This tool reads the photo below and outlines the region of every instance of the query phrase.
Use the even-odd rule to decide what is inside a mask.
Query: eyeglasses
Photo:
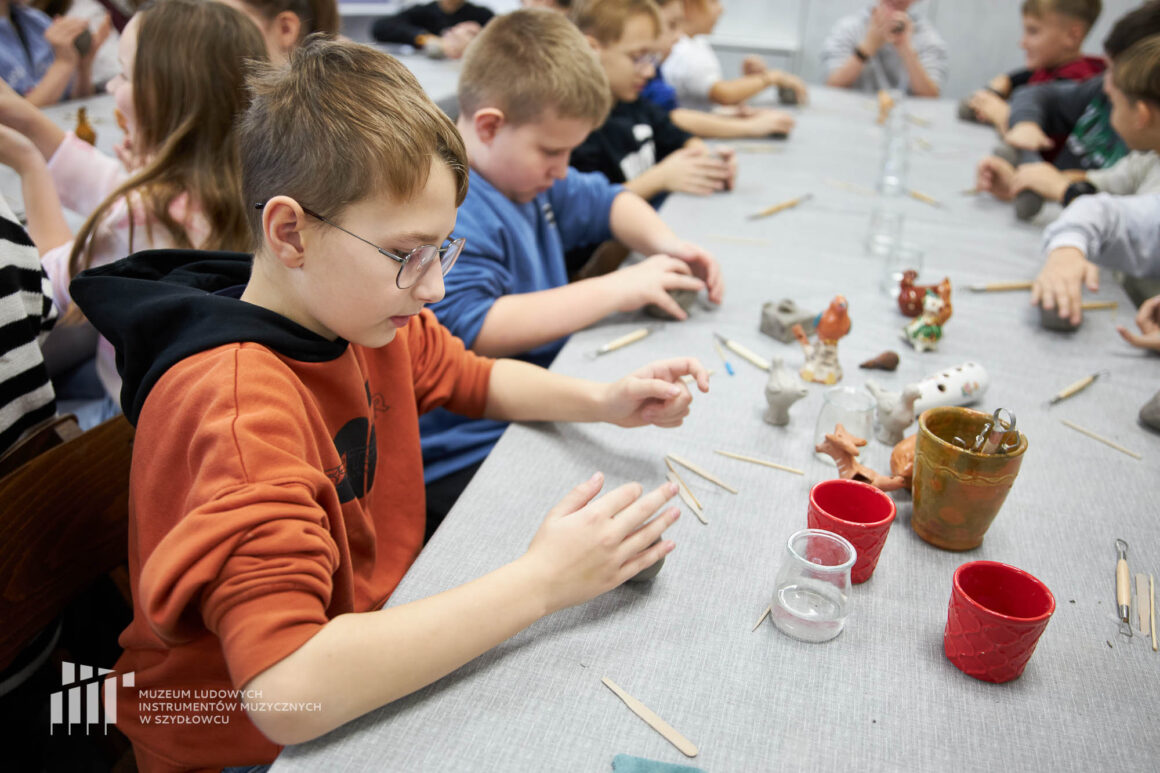
[[[661,58],[656,52],[648,52],[640,55],[629,57],[633,65],[636,70],[644,70],[650,68],[656,69],[661,64]]]
[[[372,247],[380,254],[400,264],[396,279],[396,286],[402,290],[409,289],[420,281],[433,262],[439,261],[442,275],[446,276],[461,254],[465,241],[463,237],[448,240],[446,246],[441,247],[429,244],[420,245],[414,248],[405,255],[400,255],[387,250],[333,222],[327,218],[304,207],[303,212],[327,225],[337,229]],[[254,206],[260,210],[265,206],[265,202],[259,202]]]

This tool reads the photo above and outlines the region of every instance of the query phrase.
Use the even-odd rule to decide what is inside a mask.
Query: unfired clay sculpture
[[[826,311],[819,317],[816,328],[817,338],[816,343],[811,343],[800,325],[794,325],[792,329],[804,352],[806,361],[800,373],[803,380],[832,385],[842,378],[842,370],[838,360],[837,348],[838,340],[847,334],[852,326],[848,314],[848,305],[844,296],[839,295],[834,297]]]
[[[1141,409],[1139,413],[1139,420],[1144,424],[1153,430],[1160,431],[1160,392],[1157,392]]]
[[[922,394],[917,384],[908,385],[900,393],[885,390],[873,380],[868,380],[865,386],[876,399],[875,438],[886,445],[894,446],[903,439],[904,430],[915,421],[914,404]]]
[[[696,290],[677,289],[668,291],[671,296],[685,312],[688,312],[694,303],[698,294]],[[661,307],[655,304],[650,304],[645,307],[644,311],[649,315],[656,318],[665,319],[675,319],[670,313]]]
[[[762,311],[760,331],[784,343],[789,343],[795,339],[792,329],[795,324],[800,324],[807,336],[813,334],[818,314],[799,308],[792,299],[781,299],[778,303],[768,302],[762,305]]]
[[[858,462],[859,448],[866,445],[867,441],[851,434],[839,423],[832,434],[826,434],[823,442],[814,448],[817,452],[829,455],[833,458],[838,469],[840,478],[865,482],[887,493],[904,487],[904,479],[900,476],[886,477]]]
[[[767,423],[777,426],[786,426],[789,422],[789,409],[792,404],[807,395],[807,390],[796,373],[785,367],[781,358],[771,361],[770,374],[764,392],[768,407],[763,417]]]
[[[872,369],[888,371],[893,371],[898,367],[900,360],[899,355],[895,352],[891,350],[887,350],[872,358],[861,363],[859,367],[865,369]]]

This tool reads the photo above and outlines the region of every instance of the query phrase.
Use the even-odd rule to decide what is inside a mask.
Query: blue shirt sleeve
[[[567,177],[552,187],[547,193],[565,251],[581,246],[600,243],[611,238],[610,213],[613,201],[624,189],[622,185],[613,184],[600,172],[583,173],[569,167]]]

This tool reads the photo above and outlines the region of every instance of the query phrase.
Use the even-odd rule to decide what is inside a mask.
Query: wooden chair
[[[82,432],[73,413],[51,417],[28,429],[21,439],[0,454],[0,480],[36,457],[50,449],[79,436]]]
[[[40,453],[0,478],[0,621],[0,670],[4,669],[32,638],[59,615],[70,600],[97,578],[125,562],[127,556],[128,484],[134,429],[120,415]]]

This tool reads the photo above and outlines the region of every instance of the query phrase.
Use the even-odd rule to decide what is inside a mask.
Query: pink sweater
[[[128,178],[129,174],[120,161],[104,154],[69,132],[47,164],[63,207],[86,217],[114,190]],[[110,208],[94,232],[92,267],[108,264],[141,250],[175,246],[166,229],[150,216],[139,197],[132,196],[132,208],[123,197]],[[45,252],[42,263],[53,287],[56,304],[62,316],[72,304],[68,288],[71,278],[68,265],[74,242],[70,241]],[[173,200],[168,213],[183,226],[195,247],[204,244],[210,234],[210,225],[198,208],[190,202],[188,194],[183,193]],[[97,346],[97,372],[108,394],[118,400],[121,382],[115,366],[113,346],[102,337]]]

